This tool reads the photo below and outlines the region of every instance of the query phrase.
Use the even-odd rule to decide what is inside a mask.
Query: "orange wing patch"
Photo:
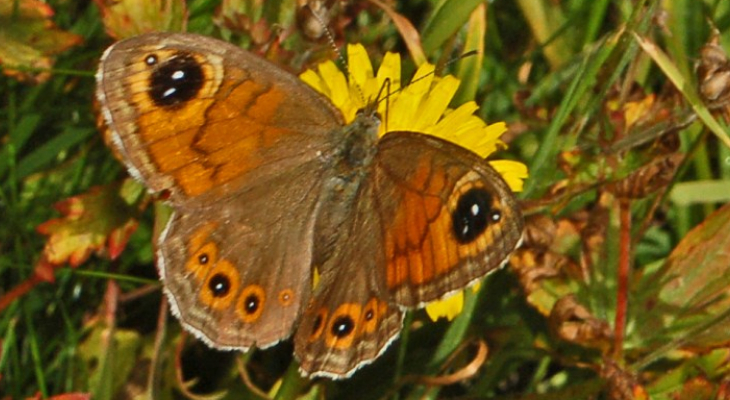
[[[178,107],[165,108],[157,106],[150,97],[150,85],[152,70],[144,60],[151,56],[157,57],[160,63],[178,56],[178,52],[174,50],[159,50],[145,54],[141,54],[140,58],[132,67],[127,81],[129,85],[133,103],[140,114],[137,122],[138,126],[138,131],[145,143],[152,143],[178,134],[191,128],[204,125],[206,120],[205,114],[207,110],[215,101],[215,93],[221,85],[223,73],[222,59],[211,55],[217,60],[208,59],[201,55],[189,54],[202,70],[203,84],[196,96]]]
[[[325,344],[328,348],[346,350],[352,347],[361,336],[374,334],[383,320],[387,316],[388,304],[372,296],[364,305],[354,302],[340,304],[331,315],[326,307],[320,308],[316,315],[314,323],[311,328],[311,333],[308,338],[309,343],[316,342],[323,334]]]
[[[212,233],[217,227],[217,223],[212,222],[204,225],[196,230],[192,235],[189,241],[187,250],[188,258],[185,266],[187,271],[191,272],[198,281],[202,281],[207,274],[209,269],[217,263],[218,259],[218,246],[213,242],[207,241]]]
[[[236,309],[238,315],[241,320],[247,323],[253,323],[257,321],[263,312],[266,301],[266,296],[264,290],[260,285],[252,284],[243,288],[243,289],[239,297]]]
[[[350,348],[359,332],[360,319],[362,306],[356,303],[346,303],[340,305],[332,314],[326,326],[325,339],[326,345],[331,348],[344,349]]]
[[[459,243],[457,248],[459,260],[469,258],[473,258],[484,252],[485,248],[491,243],[495,243],[496,239],[492,229],[487,229],[474,240],[468,243]],[[451,215],[451,211],[456,210],[458,201],[460,200],[461,196],[473,189],[482,190],[486,189],[478,176],[471,176],[468,173],[456,186],[457,190],[450,196],[446,211]],[[496,207],[499,201],[498,199],[492,198],[492,203],[489,208],[493,209]],[[450,231],[453,232],[453,226]]]
[[[278,297],[279,304],[283,307],[288,307],[292,305],[294,303],[295,295],[292,289],[287,288],[280,291]]]
[[[313,324],[311,333],[308,338],[308,342],[311,343],[316,341],[320,338],[324,331],[328,315],[328,311],[326,307],[321,307],[317,313]]]
[[[219,259],[219,248],[216,242],[209,239],[211,235],[217,227],[217,223],[210,222],[200,227],[192,234],[187,246],[188,259],[185,264],[185,268],[200,285],[199,297],[202,303],[216,310],[228,308],[238,292],[240,284],[240,276],[238,270],[229,260]]]
[[[197,196],[233,180],[258,167],[266,160],[262,152],[280,141],[289,131],[271,126],[286,95],[282,90],[274,86],[254,82],[246,71],[239,68],[225,68],[221,60],[207,59],[199,54],[186,54],[194,59],[202,71],[203,83],[195,97],[170,107],[159,107],[150,97],[150,77],[152,73],[144,58],[152,54],[162,61],[179,56],[177,52],[170,50],[159,50],[145,55],[132,68],[132,73],[128,79],[133,102],[140,114],[137,120],[138,130],[143,142],[148,146],[151,161],[156,171],[172,175],[175,184],[188,196]]]
[[[387,287],[393,292],[398,292],[403,286],[408,286],[419,293],[417,301],[422,297],[428,298],[432,295],[423,293],[438,292],[442,289],[429,288],[448,275],[459,272],[455,269],[465,260],[477,257],[495,240],[493,230],[487,229],[473,240],[465,243],[457,240],[454,230],[453,214],[462,195],[473,189],[485,189],[481,176],[473,172],[466,173],[453,187],[458,188],[446,198],[443,197],[449,171],[435,171],[425,162],[418,166],[410,182],[411,187],[401,191],[401,206],[397,208],[394,216],[385,233],[385,249],[387,262],[386,277]],[[498,200],[493,198],[491,207],[496,207]]]
[[[235,266],[230,262],[226,260],[219,260],[214,267],[210,269],[204,284],[202,285],[199,297],[202,303],[216,310],[222,310],[228,308],[237,294],[240,283],[240,276]]]
[[[373,334],[377,329],[382,318],[385,317],[388,305],[384,301],[380,301],[376,298],[371,298],[364,307],[362,316],[363,324],[360,330],[365,334]]]

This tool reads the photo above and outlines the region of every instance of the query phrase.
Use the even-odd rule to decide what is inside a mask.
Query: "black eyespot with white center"
[[[222,297],[226,296],[229,292],[231,288],[231,283],[228,277],[222,274],[218,273],[210,278],[208,282],[208,286],[212,293],[214,297]]]
[[[203,253],[198,256],[198,260],[201,265],[205,265],[209,262],[209,258],[207,253]]]
[[[254,294],[249,294],[244,301],[244,308],[246,313],[250,314],[254,314],[259,308],[260,304],[260,300],[258,296]]]
[[[352,333],[354,329],[355,325],[354,321],[351,317],[347,315],[343,315],[336,318],[331,327],[331,331],[332,335],[336,337],[341,339],[346,337]]]
[[[150,77],[149,88],[149,95],[152,101],[159,106],[164,107],[172,107],[180,105],[195,97],[201,89],[204,83],[204,72],[201,66],[193,56],[185,53],[180,53],[160,63],[156,56],[150,54],[145,60],[146,64],[154,68]]]
[[[458,199],[456,207],[452,213],[453,231],[457,240],[462,244],[467,244],[478,238],[486,229],[490,223],[498,222],[501,217],[500,211],[492,209],[492,197],[486,190],[479,188],[472,188],[465,193]]]

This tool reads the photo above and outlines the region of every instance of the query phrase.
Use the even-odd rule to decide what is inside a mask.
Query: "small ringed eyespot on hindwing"
[[[189,257],[185,265],[186,270],[193,273],[193,276],[201,280],[207,279],[208,272],[217,266],[220,260],[218,260],[218,248],[215,242],[208,242],[203,244],[191,242],[188,247]],[[232,280],[237,279],[237,275],[234,268],[234,271],[225,271],[227,276]]]
[[[150,77],[148,94],[154,103],[162,107],[175,107],[196,97],[203,86],[205,79],[203,68],[195,57],[186,53],[179,53],[161,62],[153,55],[146,56],[145,63],[153,69]]]
[[[325,322],[327,315],[327,311],[325,308],[321,308],[318,312],[313,323],[311,333],[309,337],[309,341],[312,342],[318,339],[322,334],[324,330]]]
[[[322,315],[320,314],[319,313],[316,317],[312,327],[312,332],[316,332],[317,331],[321,328],[322,322]]]
[[[227,308],[236,297],[240,283],[239,274],[235,266],[229,261],[224,259],[216,261],[213,255],[208,263],[214,262],[216,267],[212,268],[205,267],[205,271],[192,269],[193,277],[200,279],[200,284],[199,299],[203,304],[216,310],[221,310]],[[196,256],[194,259],[196,264],[198,260]]]
[[[371,298],[367,303],[365,306],[364,311],[364,318],[366,322],[368,322],[374,319],[377,315],[378,300],[375,298]]]
[[[245,312],[249,314],[251,314],[255,313],[258,309],[260,305],[260,300],[256,294],[249,294],[244,301]]]
[[[472,188],[459,196],[455,209],[452,212],[453,232],[458,242],[462,244],[467,244],[478,238],[486,229],[490,224],[498,221],[501,215],[498,210],[492,209],[492,197],[484,188]]]
[[[203,253],[198,256],[198,260],[201,265],[204,265],[208,263],[209,261],[209,257],[207,253]]]
[[[231,287],[231,283],[229,277],[221,273],[215,273],[208,281],[208,287],[214,297],[222,297],[226,296],[229,292]]]
[[[262,315],[266,299],[264,291],[262,287],[255,284],[244,287],[239,296],[237,307],[237,311],[239,316],[244,322],[251,323],[256,321]]]
[[[344,303],[337,307],[327,321],[326,326],[326,331],[325,344],[329,347],[337,349],[346,349],[351,348],[355,342],[355,338],[362,332],[362,327],[359,326],[363,321],[362,317],[363,307],[360,303],[355,302],[353,303]],[[364,324],[366,327],[369,323]]]
[[[348,315],[341,315],[334,319],[331,325],[331,334],[336,337],[341,339],[347,337],[353,332],[355,327],[355,323],[352,318]]]
[[[290,289],[285,289],[281,291],[280,292],[278,298],[280,305],[284,306],[285,307],[290,305],[293,303],[294,295],[293,291]]]
[[[370,334],[376,331],[379,325],[382,314],[385,310],[383,306],[385,305],[377,299],[377,298],[372,297],[366,304],[363,311],[363,318],[364,322],[361,328],[365,334]]]

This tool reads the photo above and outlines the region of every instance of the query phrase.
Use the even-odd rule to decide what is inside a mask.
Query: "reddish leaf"
[[[100,10],[107,33],[113,38],[120,39],[156,31],[185,31],[187,23],[187,9],[185,1],[181,0],[94,0]]]
[[[264,2],[253,2],[246,0],[223,0],[215,16],[215,22],[220,26],[237,33],[247,35],[253,43],[254,48],[258,47],[270,41],[272,36],[273,31],[267,20],[262,17],[264,6]]]
[[[716,385],[705,378],[700,376],[689,380],[684,384],[680,392],[674,394],[675,398],[680,399],[709,400],[714,400],[718,397],[715,396],[716,392]]]
[[[55,266],[47,260],[46,256],[42,256],[40,260],[36,264],[34,271],[35,279],[39,282],[52,282],[55,280],[54,269],[55,271]]]
[[[46,398],[48,400],[91,400],[91,395],[87,393],[64,393],[66,394],[61,394]],[[32,397],[25,398],[28,400],[39,400],[44,399],[39,391]]]
[[[685,317],[701,316],[703,321],[727,311],[730,306],[730,234],[730,203],[708,217],[701,225],[688,233],[671,254],[667,263],[666,276],[672,278],[663,288],[660,296],[663,300],[680,308]],[[717,324],[692,340],[696,344],[708,345],[712,346],[730,342],[726,322]]]
[[[62,394],[54,396],[47,398],[50,400],[90,400],[92,396],[88,393],[64,393],[66,394]]]
[[[44,251],[45,258],[53,265],[69,264],[75,267],[82,263],[94,252],[104,254],[113,259],[119,255],[137,226],[136,215],[136,204],[140,199],[143,191],[140,185],[128,179],[122,183],[93,188],[87,193],[64,200],[56,204],[56,208],[63,214],[62,218],[50,220],[38,226],[38,232],[49,236]]]
[[[637,326],[640,335],[661,345],[672,339],[682,339],[685,346],[704,349],[727,345],[730,341],[727,325],[730,319],[730,263],[730,204],[727,204],[689,232],[673,251],[666,263],[657,273],[647,275],[643,280],[642,285],[659,288],[653,296],[645,300],[642,308],[636,318],[643,322]],[[671,335],[667,337],[661,337],[662,334]],[[720,315],[726,316],[718,321]]]
[[[28,81],[38,83],[46,80],[51,76],[48,71],[36,72],[30,70],[48,70],[53,66],[54,60],[52,56],[60,53],[73,46],[80,44],[82,40],[81,36],[58,29],[51,20],[54,12],[46,3],[38,0],[21,0],[17,1],[0,1],[0,17],[4,21],[0,28],[0,63],[4,66],[3,70],[6,75],[12,76],[22,81]]]
[[[34,274],[0,296],[0,312],[4,311],[13,301],[23,296],[31,290],[37,285],[43,282],[53,281],[54,277],[50,264],[42,257],[34,270]]]

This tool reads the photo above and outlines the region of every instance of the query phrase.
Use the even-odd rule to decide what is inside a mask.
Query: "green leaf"
[[[24,157],[18,162],[16,174],[18,179],[21,179],[39,171],[58,158],[62,153],[76,145],[88,140],[88,138],[96,134],[95,129],[81,128],[77,128],[69,128],[37,148]]]
[[[423,48],[426,54],[433,54],[438,49],[466,23],[469,19],[471,14],[476,7],[483,3],[483,0],[447,0],[436,12],[430,20],[430,23],[423,28],[422,38]]]
[[[474,100],[479,86],[485,49],[485,35],[487,26],[486,13],[486,6],[481,3],[472,13],[468,24],[465,43],[463,47],[466,52],[474,51],[476,54],[461,59],[459,63],[456,75],[459,79],[461,83],[459,89],[451,104],[458,105]]]

